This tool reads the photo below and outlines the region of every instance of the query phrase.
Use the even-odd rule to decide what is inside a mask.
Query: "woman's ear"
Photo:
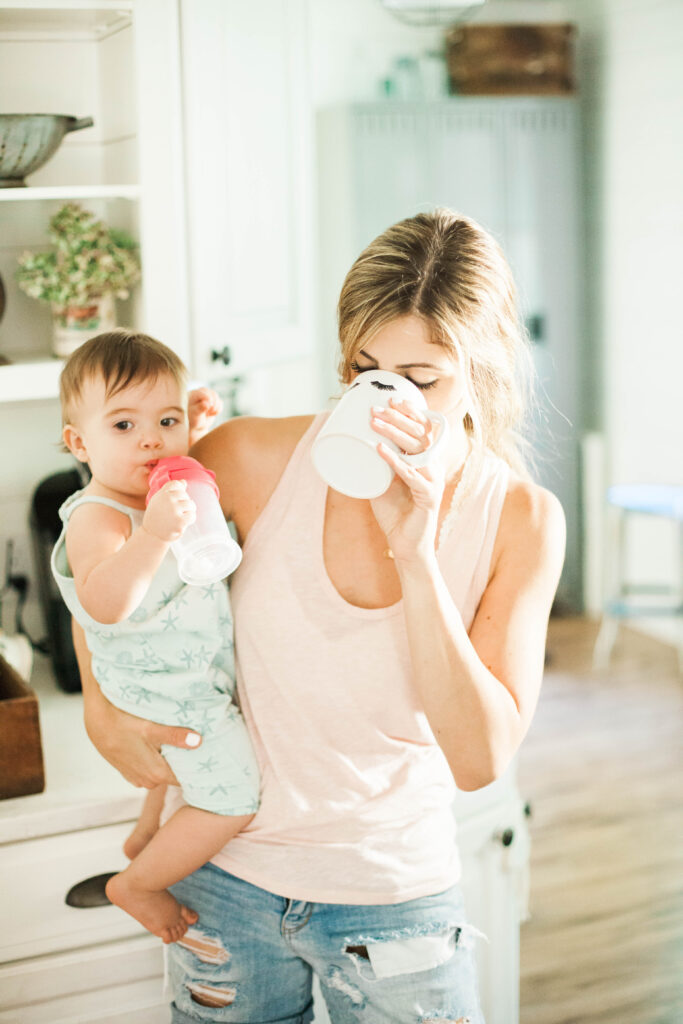
[[[68,424],[64,426],[62,434],[62,440],[71,453],[80,461],[84,463],[88,461],[88,456],[83,437],[79,432],[77,427]]]

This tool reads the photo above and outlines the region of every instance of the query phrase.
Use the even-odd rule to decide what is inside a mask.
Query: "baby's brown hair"
[[[60,397],[63,425],[73,422],[75,407],[81,397],[84,381],[101,376],[104,382],[106,397],[110,397],[131,384],[142,380],[153,382],[160,375],[169,374],[185,392],[189,373],[183,362],[170,348],[146,334],[128,330],[118,329],[113,331],[100,334],[79,346],[68,359],[60,375]]]

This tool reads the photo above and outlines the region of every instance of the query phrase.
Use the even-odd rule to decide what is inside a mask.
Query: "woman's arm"
[[[434,554],[395,563],[401,582],[409,642],[416,686],[435,736],[445,754],[459,788],[469,790],[480,788],[500,776],[517,750],[532,720],[542,680],[547,624],[564,557],[565,529],[563,510],[555,497],[541,488],[519,482],[509,493],[501,520],[498,562],[482,599],[469,635],[443,580]]]
[[[159,751],[162,744],[195,749],[201,742],[200,735],[181,727],[163,726],[128,714],[114,707],[103,695],[91,671],[91,656],[86,644],[83,629],[72,619],[72,633],[82,684],[84,703],[84,720],[88,736],[101,755],[119,771],[133,785],[151,789],[163,783],[178,784],[172,771]]]
[[[435,540],[444,487],[444,470],[438,461],[420,469],[407,465],[381,442],[377,450],[395,471],[395,479],[386,494],[372,501],[373,511],[388,540],[400,580],[415,684],[434,735],[444,752],[458,786],[466,790],[478,789],[501,776],[523,739],[534,712],[542,680],[547,623],[564,559],[565,525],[561,504],[550,492],[520,480],[513,483],[504,504],[496,540],[493,571],[468,634],[439,569],[435,551]],[[387,408],[378,421],[379,433],[396,440],[405,451],[414,443],[418,430]]]

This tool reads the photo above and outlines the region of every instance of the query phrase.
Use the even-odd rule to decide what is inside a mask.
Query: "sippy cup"
[[[236,569],[242,558],[241,549],[231,535],[218,500],[218,488],[215,482],[215,474],[187,455],[161,458],[150,474],[147,501],[170,480],[182,480],[186,482],[188,495],[196,505],[196,518],[170,546],[177,560],[180,578],[187,584],[198,585],[208,585],[222,580]]]

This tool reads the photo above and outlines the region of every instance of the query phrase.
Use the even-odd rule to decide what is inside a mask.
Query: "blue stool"
[[[605,603],[601,625],[594,648],[593,661],[594,668],[607,668],[621,620],[637,617],[678,616],[683,620],[683,486],[654,485],[619,485],[608,488],[606,501],[616,512],[615,550],[607,550],[615,579],[613,594]],[[678,586],[665,586],[652,584],[630,584],[626,577],[626,531],[628,516],[635,514],[662,517],[678,523]],[[638,604],[632,597],[639,594],[668,596],[667,601]],[[683,634],[678,643],[679,664],[683,672]]]

